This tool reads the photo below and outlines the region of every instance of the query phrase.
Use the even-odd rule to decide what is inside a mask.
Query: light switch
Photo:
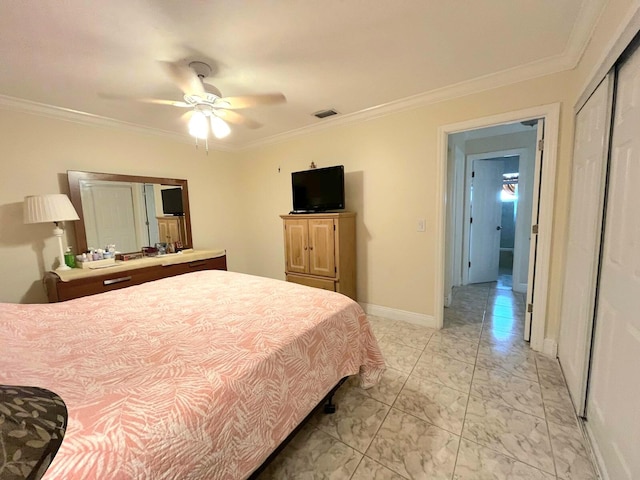
[[[425,232],[426,230],[426,223],[425,219],[419,219],[417,223],[417,231],[420,232]]]

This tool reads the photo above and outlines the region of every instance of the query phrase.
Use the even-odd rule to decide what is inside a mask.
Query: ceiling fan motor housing
[[[208,64],[201,62],[197,61],[189,62],[189,67],[194,70],[196,74],[201,80],[210,76],[212,72],[212,68]]]

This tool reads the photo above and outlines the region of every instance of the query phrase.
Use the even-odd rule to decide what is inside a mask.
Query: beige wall
[[[67,192],[66,170],[81,170],[155,176],[187,179],[189,183],[191,212],[195,247],[228,248],[230,268],[234,267],[236,236],[240,232],[239,217],[233,209],[235,204],[237,169],[230,153],[210,152],[207,157],[202,149],[196,151],[194,146],[153,135],[145,135],[79,124],[32,115],[12,112],[0,109],[0,130],[2,137],[0,152],[1,181],[0,196],[0,301],[33,303],[47,301],[40,281],[45,271],[52,269],[58,254],[56,238],[52,236],[53,224],[22,225],[22,202],[25,195]],[[72,233],[68,239],[68,245],[74,245],[74,238]]]
[[[241,153],[243,164],[242,182],[246,189],[251,221],[244,249],[252,273],[283,279],[282,231],[278,215],[291,209],[290,172],[307,168],[312,160],[320,167],[344,163],[346,173],[347,209],[357,211],[358,283],[358,299],[363,302],[428,315],[434,315],[436,241],[435,237],[436,145],[437,128],[443,125],[549,103],[560,102],[565,106],[570,96],[569,88],[571,76],[569,72],[549,76],[450,101],[414,109],[351,125],[342,126]],[[562,113],[557,184],[566,184],[571,146],[571,125],[572,120],[571,109],[564,107]],[[426,218],[427,233],[416,233],[416,223],[419,218]],[[558,298],[552,294],[550,309],[558,309]],[[562,284],[552,279],[551,293]],[[562,242],[563,238],[559,236],[553,243]]]

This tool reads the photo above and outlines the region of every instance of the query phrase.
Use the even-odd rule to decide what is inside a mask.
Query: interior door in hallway
[[[604,188],[607,162],[613,90],[613,74],[609,74],[599,86],[576,116],[576,127],[573,158],[568,240],[565,258],[565,274],[562,300],[561,319],[558,355],[576,411],[581,417],[584,413],[589,356],[590,356],[599,251],[604,203]]]
[[[469,261],[469,283],[476,283],[497,281],[499,269],[500,237],[502,206],[500,197],[503,181],[503,162],[492,160],[474,160],[471,184],[471,211]]]
[[[596,444],[610,479],[640,479],[640,456],[637,451],[640,440],[640,417],[639,413],[640,383],[637,370],[640,363],[640,262],[640,196],[637,191],[640,180],[640,77],[640,50],[636,50],[622,65],[618,72],[606,204],[603,243],[600,264],[592,363],[587,395],[587,427]]]
[[[536,266],[538,250],[538,229],[540,217],[540,201],[542,189],[542,176],[544,153],[544,142],[545,120],[540,118],[537,123],[536,153],[534,171],[534,177],[532,201],[531,222],[531,233],[529,241],[529,261],[526,300],[526,306],[524,336],[524,341],[530,341],[533,322],[533,310],[536,276]],[[540,319],[544,318],[544,310],[538,314]],[[543,295],[547,293],[542,292]]]

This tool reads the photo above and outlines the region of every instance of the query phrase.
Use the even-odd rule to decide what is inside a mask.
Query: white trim
[[[242,151],[282,142],[301,135],[308,134],[344,125],[385,116],[392,113],[403,111],[486,91],[556,73],[574,68],[578,59],[568,58],[564,55],[559,55],[551,58],[479,77],[387,103],[348,114],[323,119],[321,123],[316,123],[248,143],[237,149]]]
[[[36,115],[70,122],[85,125],[96,126],[140,134],[158,136],[170,139],[182,143],[195,145],[194,139],[187,134],[182,134],[144,126],[123,121],[66,108],[44,104],[23,99],[8,96],[0,94],[0,109]],[[218,143],[214,141],[209,142],[210,150],[231,151],[234,150],[227,145]]]
[[[431,328],[436,328],[435,319],[433,316],[407,311],[371,304],[360,302],[358,302],[365,312],[370,315],[378,316],[394,320],[398,320]]]
[[[579,111],[617,61],[621,55],[631,42],[640,29],[640,6],[637,2],[633,2],[616,31],[612,36],[600,59],[595,65],[580,90],[581,94],[574,106],[575,114]]]
[[[581,428],[586,434],[587,442],[589,447],[590,453],[593,457],[595,461],[593,462],[595,465],[597,470],[596,474],[600,476],[598,478],[605,480],[610,480],[602,454],[595,439],[594,435],[590,428],[589,423],[579,419],[579,423]]]
[[[541,312],[536,314],[531,334],[531,348],[537,351],[543,351],[544,335],[546,324],[546,312],[548,296],[548,279],[551,260],[550,256],[553,214],[560,113],[560,103],[553,103],[529,108],[442,126],[438,128],[437,140],[436,191],[436,258],[434,315],[437,328],[442,328],[443,322],[444,285],[446,218],[447,158],[448,136],[454,133],[530,119],[545,118],[546,128],[544,143],[545,159],[543,166],[541,199],[539,225],[540,229],[536,284],[536,289],[540,294],[536,295],[534,302],[534,312]]]
[[[557,358],[557,346],[558,348],[557,342],[553,339],[549,338],[545,338],[544,341],[543,348],[542,352],[547,355],[553,358]]]

